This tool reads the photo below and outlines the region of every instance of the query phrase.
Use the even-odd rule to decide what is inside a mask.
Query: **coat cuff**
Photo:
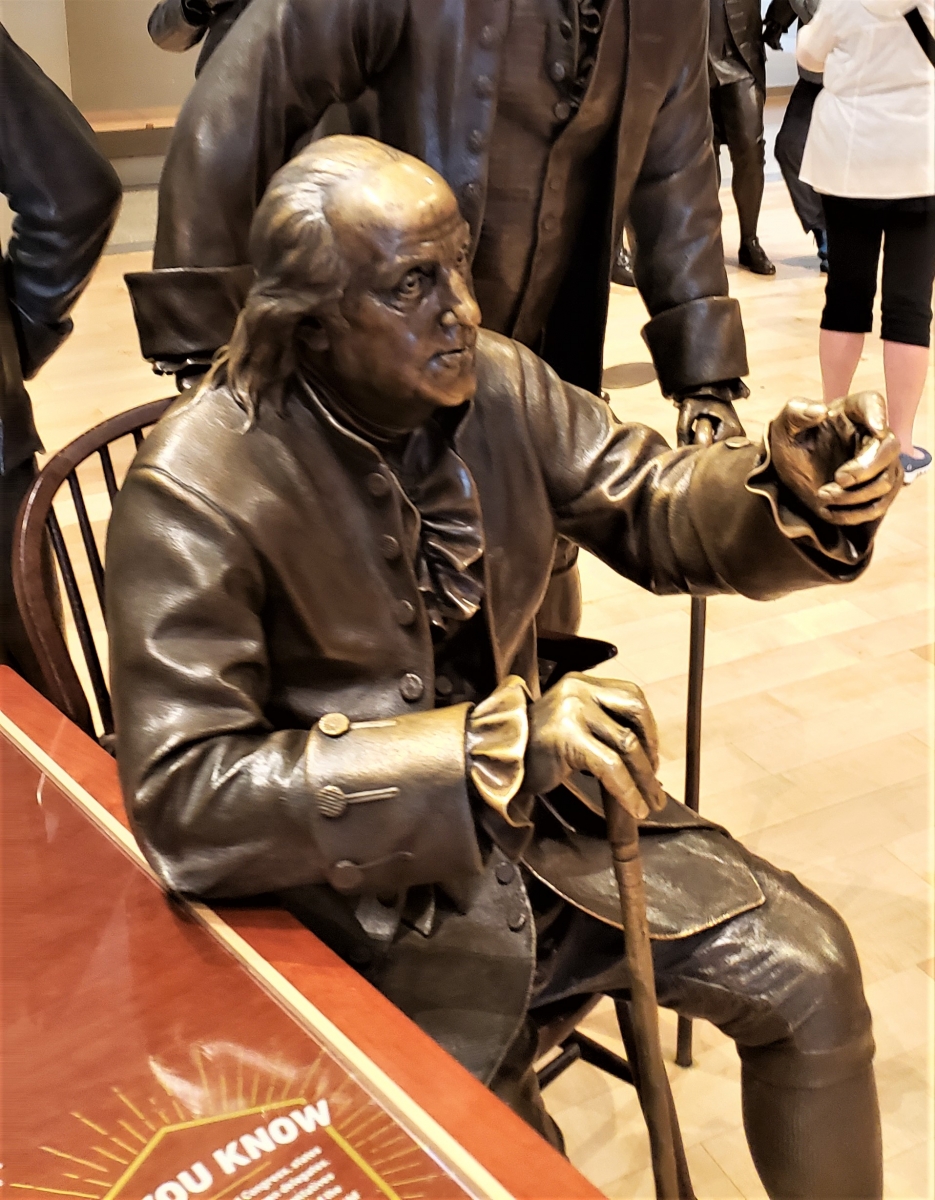
[[[806,509],[782,483],[772,463],[770,434],[772,425],[770,421],[765,431],[759,462],[746,480],[747,491],[763,496],[768,500],[776,523],[786,537],[797,542],[799,547],[817,559],[830,560],[824,568],[834,570],[834,563],[850,578],[865,565],[869,558],[873,537],[879,521],[863,525],[843,527],[826,522]]]
[[[125,274],[125,279],[129,290],[143,356],[168,374],[187,364],[209,364],[217,350],[228,342],[254,279],[254,271],[250,265],[210,268],[179,267]]]
[[[702,384],[734,379],[748,374],[745,340],[739,305],[735,299],[727,296],[710,296],[690,301],[660,313],[643,326],[642,335],[650,351],[663,394],[670,397]]]
[[[416,884],[443,883],[483,871],[466,780],[465,724],[470,705],[466,704],[379,720],[354,722],[339,713],[327,713],[309,733],[305,755],[305,774],[311,800],[309,812],[313,838],[327,863],[325,878],[337,891],[347,894],[394,894]]]
[[[858,577],[869,563],[873,529],[843,531],[812,514],[792,513],[787,502],[788,494],[770,464],[768,449],[739,436],[706,448],[686,451],[698,455],[690,486],[670,514],[670,524],[685,530],[686,575],[710,573],[720,580],[730,580],[732,590],[757,600],[773,599],[796,589],[825,584],[848,582]],[[692,552],[687,550],[695,537],[700,561],[691,562]]]
[[[474,708],[467,719],[465,739],[469,778],[479,798],[513,828],[528,828],[531,823],[524,809],[530,798],[519,796],[524,776],[524,763],[529,734],[527,705],[531,698],[528,688],[519,676],[509,676],[483,701]]]

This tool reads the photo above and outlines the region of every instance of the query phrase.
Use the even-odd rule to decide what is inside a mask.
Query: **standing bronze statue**
[[[755,599],[856,578],[869,561],[875,529],[900,486],[898,451],[879,396],[865,393],[826,406],[793,400],[770,425],[762,445],[743,439],[672,451],[652,429],[618,423],[606,403],[568,383],[520,343],[480,329],[469,264],[473,235],[448,184],[425,163],[366,138],[329,138],[309,146],[275,176],[253,222],[249,254],[255,277],[230,342],[201,390],[183,397],[145,442],[115,503],[107,551],[107,603],[120,773],[134,832],[167,889],[218,898],[271,892],[545,1136],[561,1144],[534,1080],[535,1010],[559,998],[627,988],[617,893],[603,819],[558,786],[586,769],[639,821],[659,1000],[682,1014],[709,1019],[738,1043],[746,1127],[756,1166],[772,1198],[881,1197],[881,1153],[870,1022],[855,950],[843,921],[818,897],[661,792],[653,718],[635,685],[573,675],[540,696],[534,622],[560,535],[590,549],[623,575],[659,593],[737,591]]]
[[[727,144],[732,166],[731,186],[737,209],[740,227],[739,264],[755,273],[765,275],[775,275],[775,268],[756,237],[764,187],[765,145],[763,120],[766,84],[765,46],[759,0],[710,0],[709,53],[710,92],[716,155],[723,144]]]
[[[72,103],[0,26],[0,188],[14,214],[13,232],[0,269],[0,663],[11,665],[42,691],[43,677],[19,616],[13,591],[11,569],[12,535],[18,509],[36,474],[35,454],[42,449],[24,380],[32,378],[73,329],[68,314],[87,283],[114,223],[121,196],[119,178],[97,147],[92,130]]]
[[[668,0],[457,0],[444,6],[412,0],[283,0],[248,6],[219,47],[180,114],[162,180],[153,272],[130,279],[143,351],[165,370],[202,369],[227,340],[252,276],[246,247],[250,220],[268,179],[308,140],[330,106],[354,102],[369,87],[377,98],[379,138],[428,162],[450,183],[472,231],[469,252],[485,326],[530,346],[571,383],[599,392],[611,270],[626,214],[639,248],[636,280],[651,316],[644,332],[664,394],[680,401],[683,437],[701,414],[710,414],[721,438],[743,432],[731,403],[745,394],[746,354],[739,307],[728,295],[709,122],[704,7]],[[557,562],[558,581],[542,619],[544,627],[573,629],[577,625],[578,595],[569,546]]]

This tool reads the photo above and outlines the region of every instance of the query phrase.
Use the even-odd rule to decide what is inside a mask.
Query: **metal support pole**
[[[686,726],[686,762],[684,804],[697,813],[700,803],[700,771],[703,681],[706,625],[706,598],[692,596],[691,603],[689,670]],[[692,1022],[690,1018],[678,1017],[677,1029],[676,1063],[682,1067],[692,1066]],[[711,444],[713,431],[709,420],[702,419],[696,423],[694,442],[701,445]]]

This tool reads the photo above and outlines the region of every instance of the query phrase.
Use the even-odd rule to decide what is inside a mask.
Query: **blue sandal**
[[[904,474],[904,484],[908,485],[923,475],[931,468],[933,460],[932,455],[921,447],[913,446],[914,455],[903,453],[899,455]]]

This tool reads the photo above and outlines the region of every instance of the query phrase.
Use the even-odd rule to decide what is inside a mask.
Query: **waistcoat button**
[[[350,860],[340,860],[331,867],[327,873],[329,882],[335,890],[346,893],[356,890],[362,885],[364,878],[363,872],[358,864]]]
[[[468,138],[468,147],[474,153],[479,153],[484,147],[486,140],[484,134],[479,130],[473,130]]]
[[[392,488],[389,480],[382,472],[373,472],[366,477],[366,485],[367,489],[372,496],[376,498],[381,498],[387,496]]]
[[[498,882],[503,885],[507,885],[512,881],[514,874],[514,868],[511,862],[502,862],[496,868],[495,874]]]
[[[556,61],[550,65],[549,72],[551,78],[554,82],[559,83],[566,78],[566,69],[563,63]]]
[[[480,196],[480,186],[478,182],[474,181],[470,181],[464,185],[461,190],[464,198],[470,202],[476,201]]]
[[[489,98],[494,94],[494,86],[492,78],[486,75],[480,75],[474,81],[474,89],[477,96],[484,99]]]
[[[396,603],[395,608],[396,619],[399,624],[405,626],[410,625],[415,621],[416,612],[412,603],[407,600],[401,600]]]
[[[509,915],[508,920],[508,925],[511,931],[518,932],[522,930],[525,926],[527,921],[527,916],[525,912],[521,910],[516,910]]]
[[[499,39],[499,35],[495,27],[491,25],[487,25],[482,28],[479,39],[480,45],[485,49],[491,49],[496,45]]]
[[[388,560],[392,560],[398,557],[400,553],[400,545],[397,539],[393,535],[385,534],[380,537],[380,546],[383,556]]]
[[[447,697],[451,695],[453,691],[453,683],[447,676],[439,675],[435,681],[435,690],[436,694],[442,697]]]
[[[418,701],[422,696],[424,692],[424,683],[421,677],[414,673],[407,673],[402,678],[399,685],[399,690],[401,695],[406,701],[413,702]]]
[[[565,39],[570,39],[573,33],[573,27],[571,22],[566,19],[562,19],[559,23],[559,31]]]
[[[560,121],[567,121],[571,113],[571,106],[567,101],[561,100],[556,103],[553,109],[554,116]]]

